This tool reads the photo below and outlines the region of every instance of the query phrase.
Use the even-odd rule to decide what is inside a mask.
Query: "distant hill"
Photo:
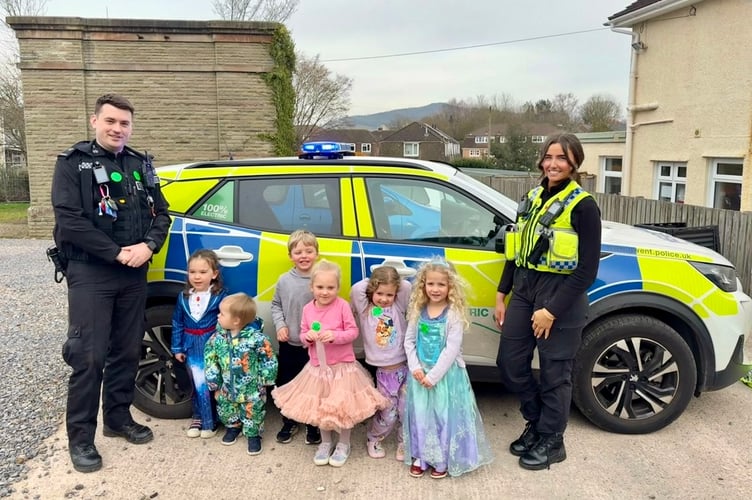
[[[387,111],[366,115],[356,115],[345,118],[352,128],[359,128],[371,130],[375,130],[379,127],[384,126],[397,121],[403,120],[411,122],[414,121],[419,121],[427,117],[441,112],[446,105],[445,103],[433,103],[425,106],[399,109]]]

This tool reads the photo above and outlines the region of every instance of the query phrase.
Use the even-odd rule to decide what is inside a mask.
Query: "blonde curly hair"
[[[453,264],[440,257],[435,257],[429,261],[424,263],[419,269],[414,280],[410,300],[408,317],[409,321],[417,321],[423,308],[428,304],[429,299],[425,291],[427,272],[438,272],[447,276],[448,284],[448,291],[447,300],[450,310],[454,312],[462,322],[465,329],[469,327],[469,321],[467,315],[467,298],[468,284],[457,272]]]

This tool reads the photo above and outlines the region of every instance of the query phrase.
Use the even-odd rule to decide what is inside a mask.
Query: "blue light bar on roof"
[[[344,156],[350,156],[355,154],[355,144],[351,143],[344,143],[328,141],[315,141],[303,143],[299,157],[303,159],[340,158]]]

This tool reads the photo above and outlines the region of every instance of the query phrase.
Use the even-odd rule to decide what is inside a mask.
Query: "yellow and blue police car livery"
[[[271,328],[270,306],[277,278],[291,268],[286,242],[293,229],[308,228],[317,234],[321,256],[338,263],[342,269],[341,297],[348,298],[350,285],[368,276],[376,266],[390,264],[409,280],[422,263],[437,256],[451,261],[472,287],[469,299],[471,324],[463,343],[463,354],[473,378],[497,380],[495,362],[500,332],[492,317],[497,283],[505,262],[504,249],[498,243],[517,216],[517,203],[451,166],[418,160],[350,156],[347,144],[328,155],[320,146],[298,157],[206,162],[163,167],[158,170],[173,219],[169,238],[149,270],[148,326],[136,401],[140,408],[163,417],[177,417],[190,413],[190,383],[186,387],[180,369],[160,346],[169,344],[168,312],[186,278],[187,259],[195,249],[210,248],[219,255],[228,292],[242,291],[255,297],[267,329]],[[713,251],[666,234],[604,221],[599,275],[589,290],[590,310],[575,368],[575,404],[597,425],[616,432],[649,432],[667,425],[683,411],[694,393],[726,387],[749,370],[743,347],[752,327],[752,301],[742,290],[731,263]],[[563,265],[576,265],[570,255],[556,246]],[[588,195],[581,190],[565,194],[573,199]]]

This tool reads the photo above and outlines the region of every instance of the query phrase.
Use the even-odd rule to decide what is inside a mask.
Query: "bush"
[[[497,168],[493,161],[486,160],[482,159],[468,158],[459,158],[450,162],[454,167],[462,169],[463,168]]]

